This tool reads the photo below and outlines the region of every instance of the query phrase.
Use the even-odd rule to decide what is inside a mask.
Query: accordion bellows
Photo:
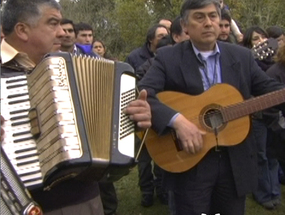
[[[136,82],[132,67],[125,63],[83,56],[72,56],[68,53],[56,53],[47,55],[38,66],[27,76],[18,76],[2,82],[5,86],[6,96],[16,98],[18,103],[20,94],[27,94],[28,100],[21,115],[28,115],[28,123],[23,126],[20,119],[15,122],[10,120],[8,132],[13,138],[4,144],[4,149],[14,154],[23,148],[36,148],[32,154],[36,154],[32,160],[38,159],[38,163],[29,164],[29,158],[22,163],[14,162],[16,169],[26,186],[30,186],[43,183],[45,187],[49,187],[68,178],[79,176],[81,180],[99,180],[110,177],[119,178],[135,163],[134,154],[135,124],[122,112],[128,103],[136,98],[135,86]],[[14,119],[10,112],[19,112],[17,107],[11,107],[11,101],[5,97],[5,112],[9,119]],[[30,130],[28,137],[23,138],[22,145],[19,150],[19,144],[15,144],[19,138],[15,138],[15,130],[19,128],[18,133],[24,133]],[[27,174],[29,167],[33,173],[38,171],[37,182]],[[14,87],[15,92],[10,92],[11,85],[23,85],[21,89]],[[6,118],[1,106],[2,115]],[[26,151],[23,155],[27,156]]]

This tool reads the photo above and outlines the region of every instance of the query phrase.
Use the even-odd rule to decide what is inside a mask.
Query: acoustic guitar
[[[205,155],[208,151],[214,147],[221,146],[233,146],[242,142],[248,135],[250,128],[250,119],[249,115],[253,113],[285,102],[285,88],[257,97],[245,101],[242,96],[233,86],[226,84],[217,84],[198,96],[193,96],[179,92],[165,91],[157,94],[158,100],[173,109],[179,112],[190,121],[196,125],[200,129],[206,131],[206,135],[203,136],[204,145],[201,151],[195,154],[190,154],[183,151],[182,147],[173,129],[170,129],[166,134],[159,136],[150,128],[148,132],[145,143],[149,153],[155,163],[163,169],[170,172],[183,172],[188,170],[195,166]]]

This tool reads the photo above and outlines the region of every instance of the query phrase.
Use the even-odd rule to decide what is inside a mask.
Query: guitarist
[[[139,89],[148,89],[148,99],[152,112],[152,129],[162,135],[170,126],[174,129],[184,151],[190,154],[198,153],[203,147],[203,136],[207,133],[199,128],[192,122],[187,119],[181,114],[158,101],[156,94],[162,91],[176,91],[198,96],[213,85],[219,83],[226,83],[232,85],[240,92],[244,99],[249,99],[252,95],[257,96],[283,88],[284,85],[268,77],[258,66],[249,50],[241,46],[216,41],[220,31],[219,27],[220,19],[220,9],[218,0],[187,0],[182,4],[181,13],[183,30],[190,36],[191,41],[185,41],[174,46],[164,47],[159,50],[151,67],[139,84]],[[241,215],[245,214],[245,205],[246,195],[254,190],[257,184],[257,169],[256,146],[251,132],[244,141],[236,146],[211,149],[196,166],[182,173],[176,173],[164,172],[165,185],[174,192],[175,203],[177,215],[196,215],[205,214]],[[285,108],[285,102],[275,107],[281,110]]]

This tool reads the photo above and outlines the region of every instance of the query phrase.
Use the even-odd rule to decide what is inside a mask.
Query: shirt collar
[[[195,47],[193,43],[191,43],[195,54],[200,61],[202,55],[201,52],[202,51],[200,51]],[[209,56],[213,56],[220,55],[220,50],[218,44],[219,43],[216,43],[215,48],[213,51],[213,53]]]
[[[20,52],[18,51],[5,41],[5,39],[3,39],[1,43],[1,60],[3,64],[4,64],[12,60],[14,60],[18,63],[25,68],[29,70],[34,68],[36,65],[28,56],[26,53]]]

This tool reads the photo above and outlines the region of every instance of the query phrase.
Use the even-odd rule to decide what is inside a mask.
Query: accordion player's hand
[[[139,94],[138,98],[135,100],[129,103],[126,109],[124,110],[126,114],[128,114],[131,120],[133,120],[137,122],[137,126],[140,128],[145,129],[149,128],[151,125],[151,112],[150,107],[147,101],[146,102],[147,96],[147,92],[146,90],[142,90]]]
[[[5,132],[3,128],[2,129],[2,125],[3,125],[5,120],[3,116],[1,114],[1,143],[4,139],[4,134]]]

